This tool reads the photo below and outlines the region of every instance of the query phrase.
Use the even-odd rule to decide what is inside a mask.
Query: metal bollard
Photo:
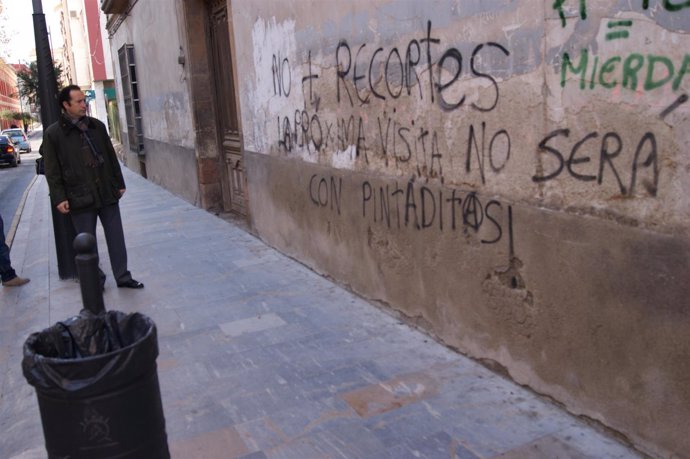
[[[74,238],[73,247],[77,254],[75,258],[80,285],[83,305],[85,309],[94,314],[99,315],[105,313],[105,308],[98,268],[99,258],[96,249],[96,240],[94,236],[88,233],[80,233]]]

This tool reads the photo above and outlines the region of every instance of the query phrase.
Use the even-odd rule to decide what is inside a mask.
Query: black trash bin
[[[80,315],[58,323],[47,329],[30,335],[25,342],[22,366],[25,378],[36,390],[47,450],[49,458],[69,458],[168,459],[169,455],[165,425],[156,368],[158,349],[155,323],[145,315],[138,313],[127,314],[117,311],[110,311],[97,315],[83,310]]]

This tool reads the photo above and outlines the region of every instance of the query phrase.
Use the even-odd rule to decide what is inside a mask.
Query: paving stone
[[[391,458],[408,459],[479,459],[479,457],[461,445],[457,440],[453,438],[445,432],[439,432],[434,434],[419,438],[412,437],[402,441],[388,450]]]
[[[246,444],[251,445],[256,449],[267,450],[277,447],[284,442],[294,441],[303,435],[307,435],[318,427],[340,417],[353,417],[357,415],[340,400],[333,398],[326,398],[317,402],[307,401],[273,413],[269,415],[235,426],[244,438]]]
[[[234,429],[230,428],[208,432],[186,439],[174,440],[169,443],[169,447],[172,457],[181,458],[227,459],[244,456],[249,452],[243,442],[241,438]]]
[[[222,331],[227,335],[235,337],[248,333],[250,333],[272,329],[286,325],[286,322],[279,316],[275,314],[269,313],[267,314],[262,314],[247,319],[243,319],[231,322],[222,323],[219,325]]]

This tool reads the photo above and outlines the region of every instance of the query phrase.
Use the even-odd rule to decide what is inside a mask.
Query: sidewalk
[[[637,458],[642,456],[551,403],[455,353],[269,247],[232,224],[189,204],[123,167],[128,190],[121,204],[131,272],[147,286],[142,290],[117,289],[112,278],[102,233],[98,235],[102,267],[108,276],[104,297],[106,309],[143,312],[158,325],[160,355],[157,362],[169,444],[174,459],[451,458],[465,459],[484,458]],[[0,457],[11,459],[46,458],[42,430],[34,389],[25,382],[20,366],[23,341],[28,335],[78,313],[82,306],[78,283],[59,280],[45,178],[40,175],[31,188],[10,254],[18,274],[32,278],[23,288],[0,288]]]

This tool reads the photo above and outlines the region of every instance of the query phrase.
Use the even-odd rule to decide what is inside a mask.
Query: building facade
[[[33,114],[36,113],[36,107],[31,104],[28,97],[22,97],[20,93],[22,81],[17,77],[17,96],[19,99],[19,112],[23,113],[31,117],[20,121],[21,127],[26,130],[31,129],[33,125]],[[16,75],[23,73],[29,73],[30,69],[28,65],[23,63],[17,64],[10,64]]]
[[[106,16],[100,9],[98,0],[60,0],[56,2],[55,8],[59,21],[63,46],[58,50],[60,59],[63,64],[65,84],[76,84],[84,90],[87,96],[89,115],[100,119],[112,132],[117,120],[117,112],[115,90],[113,81],[112,58],[105,28]],[[117,131],[114,136],[118,136]]]
[[[174,0],[174,8],[159,8],[154,2],[104,0],[115,70],[126,165],[198,206],[235,212],[262,240],[367,298],[393,310],[450,347],[500,369],[516,381],[557,400],[574,413],[587,416],[621,433],[642,451],[659,458],[690,451],[686,428],[690,419],[690,314],[690,288],[685,280],[690,268],[690,158],[688,154],[690,109],[690,3],[665,1],[615,2],[520,0],[514,2],[366,0],[346,2]]]
[[[18,113],[21,111],[17,82],[17,76],[13,67],[0,58],[0,113],[6,116],[0,117],[0,129],[7,129],[13,125],[20,126],[22,125],[21,121],[6,118],[7,114]]]

